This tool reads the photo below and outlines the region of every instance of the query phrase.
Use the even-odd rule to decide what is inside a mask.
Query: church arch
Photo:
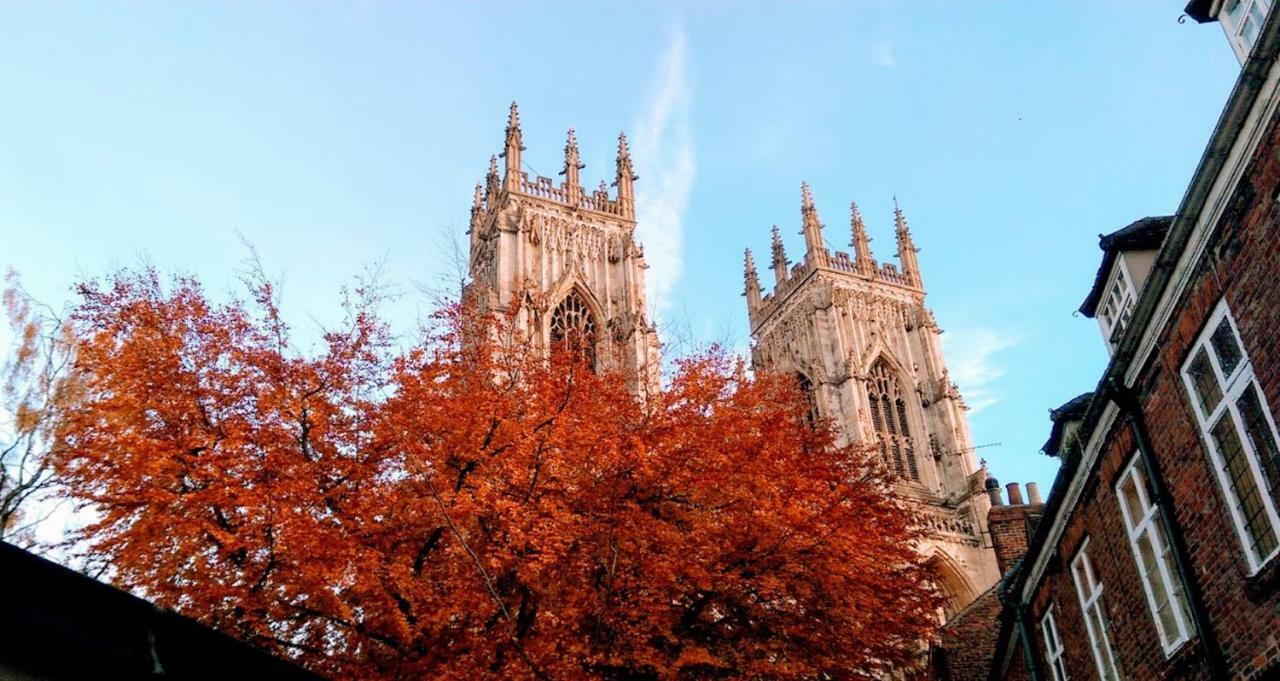
[[[560,300],[552,311],[548,324],[548,338],[550,346],[553,350],[565,348],[580,353],[593,369],[597,367],[597,349],[599,338],[600,323],[592,305],[579,287],[573,286]]]
[[[934,569],[936,586],[943,599],[941,608],[943,621],[948,620],[978,597],[978,592],[959,564],[951,556],[939,549],[930,557],[930,563]]]
[[[808,408],[806,415],[809,425],[815,427],[820,416],[817,402],[815,384],[804,372],[796,371],[795,376],[797,383],[808,404]]]

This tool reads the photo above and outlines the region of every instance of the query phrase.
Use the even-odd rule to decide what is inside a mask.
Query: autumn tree
[[[3,301],[11,339],[6,355],[0,362],[0,540],[27,545],[34,544],[30,530],[48,514],[35,508],[42,501],[48,509],[54,506],[46,496],[54,483],[52,461],[48,455],[60,417],[77,396],[76,384],[71,371],[74,348],[72,332],[59,312],[34,300],[22,286],[15,272],[6,274]]]
[[[831,429],[810,425],[803,398],[789,378],[742,376],[718,350],[683,359],[660,394],[639,402],[626,390],[624,376],[597,375],[572,344],[548,358],[501,318],[481,318],[459,306],[442,311],[418,342],[396,346],[376,314],[376,291],[364,285],[350,291],[345,326],[326,334],[324,350],[312,357],[294,351],[270,284],[256,281],[247,300],[215,305],[195,281],[140,270],[84,284],[74,318],[84,399],[61,422],[56,461],[63,489],[98,515],[80,536],[86,555],[108,567],[115,580],[158,602],[329,675],[351,678],[615,678],[732,677],[839,678],[874,676],[913,657],[939,605],[916,547],[921,531],[891,491],[876,459],[860,449],[835,446]]]

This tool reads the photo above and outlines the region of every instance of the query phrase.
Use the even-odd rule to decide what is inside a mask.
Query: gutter
[[[1002,678],[1009,652],[1008,622],[1012,622],[1017,630],[1028,674],[1028,681],[1038,681],[1039,677],[1032,651],[1032,643],[1027,630],[1027,612],[1020,598],[1010,598],[1009,591],[1010,581],[1021,573],[1023,559],[1019,559],[1001,579],[997,589],[997,595],[1003,609],[1000,614],[1001,628],[993,658],[993,663],[989,673],[989,680],[994,681]]]
[[[1197,634],[1213,678],[1228,678],[1230,675],[1205,605],[1203,593],[1190,564],[1190,555],[1182,528],[1172,514],[1173,500],[1164,479],[1163,472],[1155,458],[1144,416],[1140,408],[1136,392],[1132,389],[1119,385],[1116,389],[1115,402],[1130,424],[1141,460],[1146,470],[1148,479],[1159,513],[1170,536],[1171,551],[1177,571],[1185,590]]]

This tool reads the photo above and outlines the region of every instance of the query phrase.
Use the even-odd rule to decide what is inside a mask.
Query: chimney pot
[[[998,481],[998,480],[989,476],[986,480],[985,485],[990,501],[992,507],[1002,506],[1003,502]]]
[[[1037,483],[1033,482],[1028,482],[1026,485],[1027,494],[1029,498],[1029,503],[1035,505],[1042,505],[1043,501],[1039,492]]]
[[[1008,484],[1006,487],[1010,506],[1016,506],[1023,505],[1024,503],[1019,483],[1014,482]]]

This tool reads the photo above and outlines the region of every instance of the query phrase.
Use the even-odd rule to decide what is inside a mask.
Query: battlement
[[[574,129],[569,129],[564,149],[563,182],[557,185],[552,178],[536,175],[532,180],[522,166],[522,136],[517,105],[513,102],[510,109],[504,149],[501,155],[505,163],[505,172],[500,178],[497,156],[491,157],[489,169],[484,181],[477,184],[472,212],[472,226],[473,232],[497,208],[503,196],[520,195],[560,204],[573,209],[590,210],[631,222],[635,221],[634,183],[637,178],[634,172],[625,133],[619,135],[615,178],[616,196],[611,197],[608,186],[603,179],[594,191],[586,191],[581,184],[580,175],[582,165]]]
[[[580,187],[575,187],[562,182],[558,187],[550,177],[538,175],[531,182],[527,173],[522,171],[516,193],[570,206],[599,212],[626,219],[634,219],[634,215],[627,212],[625,205],[616,198],[610,197],[608,189],[603,183],[594,191],[587,193]]]
[[[893,263],[877,263],[872,256],[869,237],[856,204],[851,204],[851,225],[853,254],[827,249],[822,233],[823,227],[807,184],[802,184],[802,233],[805,238],[806,251],[803,260],[791,267],[788,261],[778,228],[773,228],[772,259],[775,281],[772,292],[766,294],[761,286],[750,250],[746,251],[745,274],[749,316],[753,328],[772,315],[776,308],[815,272],[822,271],[871,283],[883,284],[923,294],[923,285],[916,258],[916,251],[905,218],[895,202],[895,224],[900,267]]]

